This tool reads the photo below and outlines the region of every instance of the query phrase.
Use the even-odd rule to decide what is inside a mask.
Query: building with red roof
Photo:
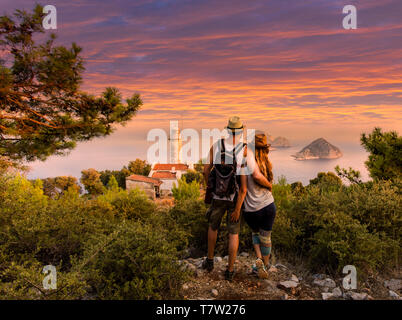
[[[159,196],[160,192],[160,187],[163,182],[159,179],[154,177],[149,177],[141,175],[133,174],[127,177],[126,178],[126,189],[129,190],[133,189],[138,188],[144,191],[150,198],[154,199]]]

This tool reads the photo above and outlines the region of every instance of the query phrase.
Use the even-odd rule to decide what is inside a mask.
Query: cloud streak
[[[183,118],[187,127],[213,126],[222,127],[226,117],[237,113],[251,126],[268,126],[278,131],[286,124],[288,136],[297,136],[301,126],[309,129],[316,128],[318,136],[324,129],[333,134],[339,127],[353,135],[374,126],[401,130],[402,64],[402,2],[398,0],[354,0],[349,3],[356,5],[358,12],[358,30],[343,30],[342,25],[344,0],[257,0],[252,2],[241,0],[119,0],[115,1],[97,0],[62,1],[53,0],[59,14],[58,42],[67,46],[74,41],[83,47],[86,64],[84,89],[98,94],[107,86],[117,86],[126,97],[139,91],[144,99],[144,109],[124,130],[138,133],[137,137],[145,137],[147,130],[160,125],[170,119]],[[24,0],[2,0],[4,13],[19,8],[31,9],[35,2]]]

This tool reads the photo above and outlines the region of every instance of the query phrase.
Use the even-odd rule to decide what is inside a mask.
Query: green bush
[[[183,230],[187,233],[188,239],[188,243],[191,247],[196,248],[204,252],[206,251],[207,241],[207,236],[208,224],[207,220],[205,216],[206,211],[206,207],[203,200],[198,200],[186,199],[188,200],[177,201],[170,211],[169,214]]]
[[[353,264],[363,270],[381,269],[398,265],[401,253],[401,213],[400,198],[397,188],[390,182],[375,182],[364,185],[352,185],[348,187],[344,186],[331,190],[324,185],[325,192],[321,189],[322,185],[311,185],[306,189],[306,193],[299,197],[293,196],[285,208],[279,212],[290,221],[290,225],[295,227],[289,231],[294,233],[294,228],[298,229],[292,252],[306,256],[316,270],[324,268],[330,271],[338,271],[346,264]]]
[[[93,288],[97,298],[104,299],[167,299],[180,297],[179,290],[186,277],[186,273],[180,269],[176,262],[178,255],[176,248],[167,238],[163,228],[134,221],[119,224],[111,235],[105,235],[97,236],[87,243],[86,249],[82,264],[82,270],[85,270],[86,280]]]
[[[134,219],[147,219],[156,209],[155,203],[149,199],[143,190],[135,189],[129,191],[120,189],[116,190],[108,190],[102,195],[97,198],[100,202],[112,205],[115,211],[117,216],[121,218]]]
[[[0,176],[0,200],[7,205],[0,207],[0,297],[6,299],[144,299],[179,298],[179,288],[187,275],[178,268],[175,262],[187,246],[189,235],[165,209],[159,209],[139,190],[127,191],[112,187],[99,197],[91,199],[79,195],[78,191],[72,188],[56,199],[51,199],[44,195],[40,181],[32,183],[20,176]],[[57,267],[58,288],[54,290],[43,290],[42,281],[44,277],[42,267],[50,264]]]
[[[57,269],[57,288],[50,290],[44,290],[42,282],[44,275],[42,274],[43,264],[33,260],[29,260],[19,264],[12,262],[6,269],[0,270],[0,277],[2,280],[0,283],[0,300],[59,300],[82,299],[87,298],[88,285],[83,280],[80,274],[75,272],[62,272]]]
[[[196,200],[196,199],[200,198],[200,184],[195,180],[194,180],[190,183],[186,182],[185,178],[183,177],[178,181],[178,185],[177,187],[175,183],[173,184],[172,193],[175,200],[178,201],[190,199]]]

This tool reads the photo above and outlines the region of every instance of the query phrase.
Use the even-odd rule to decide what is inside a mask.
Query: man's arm
[[[204,165],[204,176],[205,184],[207,187],[208,183],[208,179],[211,169],[212,171],[213,163],[213,147],[211,147],[209,154],[209,160],[208,160],[206,165]]]
[[[236,205],[234,211],[231,215],[231,220],[234,221],[234,222],[239,220],[241,212],[241,208],[247,192],[247,176],[245,175],[240,175],[240,188],[237,199]]]

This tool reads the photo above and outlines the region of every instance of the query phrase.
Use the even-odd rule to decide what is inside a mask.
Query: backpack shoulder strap
[[[221,153],[225,153],[226,152],[225,147],[224,139],[222,137],[221,142]]]
[[[224,163],[225,161],[225,155],[226,151],[225,148],[224,139],[221,139],[221,148],[220,152],[221,158],[220,156],[221,160],[221,163]]]

